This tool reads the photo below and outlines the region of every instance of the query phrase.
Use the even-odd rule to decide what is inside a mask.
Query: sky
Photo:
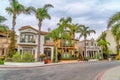
[[[92,29],[96,31],[96,34],[90,34],[92,35],[87,38],[89,39],[93,38],[97,39],[101,32],[105,31],[107,29],[107,25],[109,18],[113,16],[115,13],[120,11],[120,0],[18,0],[19,2],[20,3],[27,7],[32,6],[36,8],[38,8],[42,7],[46,4],[51,4],[55,7],[49,9],[48,12],[51,16],[51,20],[44,19],[42,26],[42,31],[47,31],[49,27],[52,30],[56,28],[57,28],[57,24],[62,17],[66,18],[67,17],[71,17],[72,19],[72,23],[76,24],[76,23],[85,25],[86,26],[91,28],[89,29]],[[16,31],[18,35],[19,33],[18,29],[23,26],[28,25],[29,25],[35,28],[38,28],[38,22],[34,14],[29,15],[22,14],[18,16],[17,15],[16,26]],[[0,0],[0,15],[6,17],[7,19],[8,20],[3,23],[9,26],[10,29],[12,25],[12,15],[8,15],[8,14],[5,10],[5,8],[10,6],[9,4],[9,0]],[[78,38],[78,35],[77,36]]]

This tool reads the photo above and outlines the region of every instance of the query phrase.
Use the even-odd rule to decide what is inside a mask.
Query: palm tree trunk
[[[73,51],[74,57],[75,59],[75,41],[74,40],[75,40],[74,36],[75,37],[73,33]]]
[[[38,61],[38,56],[40,53],[40,44],[41,40],[40,42],[41,38],[40,40],[41,36],[40,38],[41,34],[41,32],[40,34],[41,30],[42,21],[43,20],[39,19],[38,28],[39,28],[38,35],[38,47],[37,51],[37,55],[36,59],[37,57],[36,61]]]
[[[16,15],[14,13],[12,23],[12,30],[13,32],[16,24]]]
[[[86,37],[84,37],[85,42],[84,40],[85,50],[85,57],[87,57],[86,46]]]
[[[56,48],[56,59],[55,57],[56,60],[54,61],[58,62],[58,44],[56,40],[55,44]]]

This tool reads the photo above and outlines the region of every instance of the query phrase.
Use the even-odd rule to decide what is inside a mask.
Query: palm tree
[[[61,18],[58,24],[59,28],[61,32],[60,35],[61,33],[61,38],[62,44],[61,42],[62,46],[61,44],[62,49],[61,47],[62,50],[61,51],[63,55],[63,42],[65,41],[66,43],[67,37],[69,39],[68,35],[66,35],[66,29],[69,28],[70,25],[72,21],[72,18],[70,17],[66,17],[68,18]]]
[[[12,23],[12,29],[14,32],[14,30],[16,23],[16,19],[17,15],[21,15],[20,14],[25,12],[25,7],[16,0],[9,0],[10,2],[10,7],[7,7],[6,10],[8,13],[8,14],[12,15],[13,18]]]
[[[76,34],[78,30],[78,26],[80,25],[76,24],[72,24],[69,26],[70,32],[70,36],[72,36],[73,44],[72,42],[73,45],[73,49],[75,55],[75,32]]]
[[[113,35],[115,38],[117,46],[116,47],[117,55],[119,52],[119,42],[120,38],[119,37],[120,25],[119,20],[120,22],[120,12],[115,13],[110,19],[109,19],[107,28],[111,28],[112,26],[112,30],[111,30]]]
[[[16,51],[15,48],[16,41],[15,38],[15,28],[17,15],[21,15],[19,14],[24,13],[30,14],[30,8],[31,7],[27,8],[23,5],[21,4],[16,0],[9,0],[10,4],[10,7],[7,7],[6,10],[10,16],[11,14],[12,16],[12,29],[10,35],[11,38],[10,39],[9,49],[8,53],[8,57],[12,57],[12,56],[15,52]]]
[[[58,52],[58,45],[57,41],[60,37],[59,36],[60,33],[58,32],[60,31],[59,28],[57,28],[55,29],[46,35],[48,37],[52,38],[55,44],[55,52],[54,56],[55,54],[54,60],[55,58],[55,62],[59,61],[58,60],[58,56],[57,58]]]
[[[80,33],[79,40],[83,35],[84,39],[85,50],[85,54],[87,54],[86,51],[86,40],[87,36],[91,34],[92,33],[96,33],[95,30],[89,30],[89,27],[87,27],[84,25],[79,25],[78,30]],[[86,57],[87,57],[87,56],[86,55]]]
[[[40,8],[34,9],[36,8],[32,7],[31,6],[31,10],[30,8],[29,10],[34,13],[38,21],[38,29],[39,27],[38,36],[38,46],[37,53],[36,57],[37,55],[36,60],[38,60],[38,54],[40,54],[40,41],[41,43],[40,39],[41,33],[40,34],[41,30],[42,22],[44,19],[51,19],[51,17],[48,12],[49,7],[50,8],[53,8],[53,5],[49,4],[44,5],[42,8]]]
[[[3,24],[1,24],[3,22],[7,20],[5,17],[1,16],[0,17],[0,31],[5,32],[7,31],[7,26]]]
[[[111,28],[112,26],[113,25],[119,23],[120,19],[120,12],[115,13],[110,19],[109,19],[107,28]]]
[[[120,34],[120,23],[117,23],[119,24],[114,24],[116,25],[112,26],[112,30],[111,30],[114,37],[116,41],[117,46],[116,47],[117,54],[119,54],[119,46]]]

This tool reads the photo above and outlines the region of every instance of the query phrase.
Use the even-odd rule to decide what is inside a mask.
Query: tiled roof
[[[19,29],[20,30],[22,30],[30,28],[38,32],[39,31],[31,26],[27,25],[28,26],[24,26]],[[44,35],[48,33],[48,32],[43,31],[39,32],[42,34],[40,35]]]

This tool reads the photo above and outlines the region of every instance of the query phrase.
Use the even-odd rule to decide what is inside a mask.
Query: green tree
[[[84,41],[85,49],[85,55],[86,53],[86,42],[87,36],[91,34],[92,33],[96,33],[95,30],[90,30],[88,26],[87,28],[85,25],[79,25],[78,30],[78,32],[80,32],[79,40],[81,37],[84,37]]]
[[[13,53],[14,55],[16,51],[15,48],[16,41],[15,38],[15,29],[14,31],[15,28],[17,15],[20,15],[22,13],[28,13],[29,15],[30,11],[29,13],[30,9],[25,7],[25,6],[21,4],[16,0],[9,0],[10,4],[10,7],[7,7],[6,10],[10,16],[11,14],[12,16],[12,29],[10,35],[11,39],[10,37],[10,43],[8,53],[8,57],[12,57]]]
[[[0,15],[0,31],[5,32],[7,31],[7,26],[3,24],[1,24],[2,23],[7,20],[5,17],[1,16]]]
[[[111,31],[116,41],[117,46],[116,47],[116,51],[118,55],[119,53],[119,46],[120,34],[120,23],[118,23],[119,24],[115,24],[113,27],[112,25],[112,30]]]
[[[70,32],[70,36],[72,36],[73,44],[72,42],[73,46],[73,51],[75,52],[75,32],[76,34],[78,30],[78,26],[80,25],[76,24],[72,24],[69,26]],[[75,54],[76,53],[74,53],[74,54]]]
[[[119,23],[120,19],[120,12],[115,13],[109,20],[108,23],[107,28],[111,28],[113,25]]]
[[[119,38],[120,30],[120,22],[119,24],[120,18],[120,12],[115,13],[110,19],[109,19],[107,28],[110,29],[108,28],[112,28],[112,30],[111,30],[113,35],[115,38],[117,46],[116,47],[117,55],[119,52],[119,44],[120,36]]]
[[[40,39],[41,33],[40,35],[41,30],[42,22],[44,19],[51,19],[51,17],[48,12],[49,7],[50,8],[53,8],[53,5],[49,4],[45,4],[42,8],[38,8],[36,9],[33,7],[32,6],[30,10],[32,10],[30,11],[34,13],[38,21],[38,30],[39,28],[38,35],[38,46],[37,55],[37,59],[35,60],[38,60],[38,54],[40,54],[40,41],[41,43]]]
[[[58,60],[58,56],[57,58],[58,52],[58,45],[57,41],[60,37],[59,36],[59,28],[57,28],[55,29],[46,35],[48,37],[52,38],[55,44],[54,47],[55,45],[55,55],[54,53],[55,56],[54,57],[56,63]]]
[[[101,46],[102,50],[102,54],[103,56],[101,56],[105,58],[106,57],[107,59],[108,55],[107,57],[108,53],[108,45],[110,45],[110,43],[103,39],[100,39],[98,42],[98,46]],[[105,55],[106,56],[104,56],[104,55]]]
[[[68,38],[67,30],[65,30],[69,28],[72,21],[72,18],[70,17],[66,17],[68,18],[61,18],[58,24],[60,32],[62,33],[60,33],[61,37],[61,42],[62,40],[61,45],[62,49],[61,47],[62,51],[61,49],[63,55],[63,48],[64,42],[65,42],[69,39],[71,38],[69,36]]]

